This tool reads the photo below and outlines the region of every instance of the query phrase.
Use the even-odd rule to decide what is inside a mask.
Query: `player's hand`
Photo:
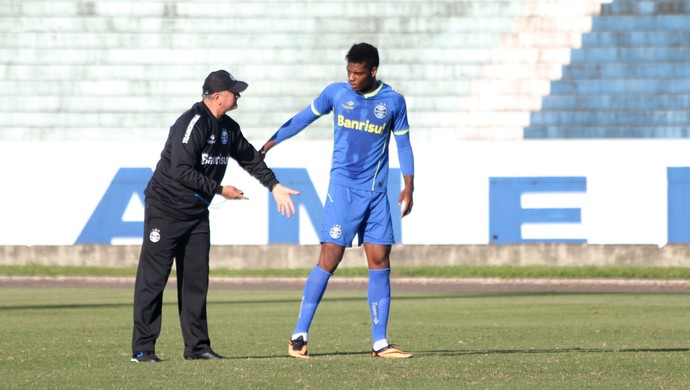
[[[397,205],[401,207],[401,211],[400,218],[402,218],[407,215],[411,213],[413,207],[412,190],[408,191],[406,187],[400,194],[399,199]]]
[[[293,202],[291,196],[300,194],[300,192],[286,187],[279,183],[273,187],[272,192],[277,205],[278,212],[290,219],[290,216],[297,213]]]
[[[221,195],[222,196],[227,199],[235,199],[246,200],[248,199],[241,190],[233,186],[223,186],[222,192]]]
[[[266,154],[270,149],[276,145],[276,142],[272,140],[269,140],[261,147],[257,150],[257,153],[262,157],[260,158],[265,159]]]

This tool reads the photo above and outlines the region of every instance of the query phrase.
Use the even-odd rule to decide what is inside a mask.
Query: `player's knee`
[[[332,273],[335,271],[342,260],[344,253],[344,248],[334,244],[324,243],[322,246],[321,252],[318,263],[319,267],[328,272]]]
[[[333,273],[334,273],[338,266],[340,262],[341,261],[328,260],[323,258],[319,260],[318,265],[321,269],[332,274]]]
[[[384,257],[386,258],[374,259],[370,259],[368,262],[369,269],[376,270],[390,268],[390,261],[388,257]]]

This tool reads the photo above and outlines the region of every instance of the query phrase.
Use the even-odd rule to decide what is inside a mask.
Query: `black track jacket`
[[[267,167],[260,155],[242,134],[238,123],[225,114],[217,120],[202,101],[193,105],[191,109],[182,114],[172,126],[157,166],[144,192],[147,201],[160,210],[183,219],[193,219],[206,214],[213,196],[221,192],[220,184],[225,174],[228,162],[232,158],[245,170],[270,191],[278,182],[272,170]]]

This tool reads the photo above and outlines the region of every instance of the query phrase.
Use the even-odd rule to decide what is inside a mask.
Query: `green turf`
[[[571,267],[539,266],[471,266],[447,266],[393,267],[392,271],[394,276],[414,277],[475,278],[598,278],[602,279],[621,278],[627,279],[690,280],[690,267],[645,267],[623,266],[593,266]],[[71,266],[44,266],[38,265],[16,266],[0,265],[0,275],[11,276],[133,276],[137,273],[135,268],[77,267]],[[213,269],[210,275],[222,277],[238,277],[242,276],[259,277],[271,276],[288,277],[306,277],[310,270],[304,269],[242,269],[238,270],[222,269]],[[367,268],[340,268],[336,271],[338,276],[367,276]]]
[[[129,363],[132,292],[127,289],[0,289],[0,328],[3,349],[0,365],[1,388],[100,389],[118,388],[329,389],[373,388],[438,389],[475,388],[555,389],[686,388],[690,385],[690,297],[684,294],[532,294],[394,293],[389,340],[417,354],[415,358],[401,361],[375,360],[369,357],[370,331],[365,292],[327,291],[310,332],[311,361],[302,361],[286,358],[286,341],[296,321],[300,292],[211,290],[209,297],[209,321],[214,350],[229,355],[232,360],[215,362],[184,361],[174,291],[166,290],[162,333],[156,350],[165,361],[157,364]]]

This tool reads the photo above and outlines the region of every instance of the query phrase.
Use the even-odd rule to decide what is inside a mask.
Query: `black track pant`
[[[171,271],[173,258],[176,262],[178,303],[178,311],[185,347],[184,354],[199,354],[210,350],[210,340],[208,334],[206,307],[208,284],[210,239],[208,214],[196,220],[179,220],[147,204],[145,210],[144,236],[135,283],[133,319],[134,319],[132,345],[133,353],[150,351],[155,353],[155,344],[160,332],[164,289]]]

